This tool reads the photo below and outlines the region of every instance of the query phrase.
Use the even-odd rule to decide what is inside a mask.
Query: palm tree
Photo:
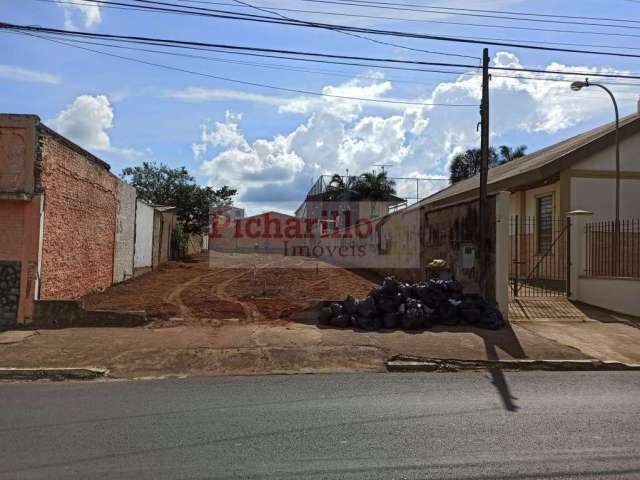
[[[452,184],[467,178],[472,177],[480,172],[480,167],[481,153],[480,149],[469,149],[462,153],[456,155],[453,159],[449,167],[450,173],[450,180]],[[494,147],[489,147],[489,168],[509,162],[517,158],[524,156],[527,148],[524,144],[513,148],[506,145],[499,146],[499,155]]]
[[[359,194],[361,199],[380,200],[385,200],[396,193],[395,186],[395,181],[388,178],[387,173],[383,171],[379,173],[367,172],[360,175],[356,182],[355,189]]]
[[[325,191],[326,199],[332,201],[341,201],[358,200],[358,193],[356,190],[357,178],[353,176],[344,177],[338,174],[334,174],[328,184]]]
[[[516,147],[510,147],[506,145],[502,145],[499,147],[500,155],[500,159],[499,164],[506,163],[517,158],[523,157],[526,153],[527,147],[526,145],[520,145]]]

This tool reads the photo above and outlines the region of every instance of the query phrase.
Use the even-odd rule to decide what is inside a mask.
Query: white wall
[[[116,225],[113,279],[114,283],[119,283],[133,276],[134,262],[134,244],[136,201],[136,189],[130,185],[118,179],[117,184],[117,202]]]
[[[618,279],[583,277],[578,277],[578,291],[577,300],[586,303],[617,312],[630,315],[640,316],[640,279],[626,279],[622,280]]]
[[[585,210],[593,212],[592,221],[612,220],[615,218],[615,178],[593,178],[571,177],[570,182],[570,198],[572,210]],[[620,179],[620,219],[640,218],[640,179]]]
[[[136,202],[136,232],[135,247],[134,266],[136,269],[141,268],[151,267],[152,263],[153,239],[154,208],[139,200]]]
[[[638,161],[640,157],[640,134],[636,134],[621,141],[620,146],[620,159],[621,171],[631,171],[640,172],[640,162]],[[594,170],[615,171],[615,144],[604,149],[573,165],[572,169]]]

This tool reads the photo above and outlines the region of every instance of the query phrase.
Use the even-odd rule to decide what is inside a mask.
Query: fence
[[[615,277],[640,278],[640,219],[620,220],[618,230],[615,221],[604,221],[585,224],[586,251],[585,260],[585,275],[595,277]]]
[[[540,218],[531,216],[523,217],[511,217],[509,230],[511,247],[510,277],[511,293],[514,297],[522,296],[565,296],[569,289],[568,277],[569,239],[569,225],[567,219],[548,216]]]

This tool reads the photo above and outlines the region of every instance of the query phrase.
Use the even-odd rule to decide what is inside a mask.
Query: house
[[[536,217],[541,224],[550,216],[565,217],[568,212],[579,209],[593,212],[593,220],[612,220],[615,214],[615,123],[609,123],[499,166],[490,169],[488,173],[488,193],[506,191],[511,193],[511,216]],[[621,184],[620,218],[632,218],[640,216],[640,105],[639,101],[638,112],[620,119],[620,156]],[[477,197],[479,190],[479,175],[451,185],[419,202],[420,206],[437,206]]]
[[[508,221],[508,240],[502,243],[509,252],[508,265],[511,297],[566,295],[570,298],[625,313],[640,315],[640,304],[636,301],[640,293],[640,101],[638,111],[621,119],[619,125],[620,149],[620,223],[617,233],[614,225],[616,196],[615,122],[604,125],[488,170],[488,195],[508,194],[508,219],[493,221]],[[438,225],[430,225],[429,214],[439,209],[476,202],[479,194],[479,175],[452,185],[428,197],[412,207],[422,210],[422,235],[426,237],[443,228]],[[467,240],[471,243],[478,243],[472,234]],[[497,258],[502,253],[492,244]],[[477,218],[474,210],[469,219]]]
[[[35,301],[53,299],[74,299],[132,277],[136,268],[148,258],[156,265],[168,258],[171,228],[175,221],[167,209],[150,209],[159,227],[145,235],[138,227],[137,214],[141,207],[135,190],[113,174],[108,164],[43,124],[36,115],[0,114],[0,329],[32,322]],[[141,248],[146,238],[149,247]],[[153,237],[158,239],[154,249]]]

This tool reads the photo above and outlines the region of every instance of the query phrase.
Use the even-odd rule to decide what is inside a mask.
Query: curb
[[[78,368],[0,368],[0,380],[35,380],[48,379],[53,381],[68,380],[92,380],[107,377],[110,371],[106,368],[88,367],[80,367]]]
[[[423,359],[414,357],[396,356],[385,362],[388,372],[454,372],[464,370],[482,370],[496,368],[502,370],[527,371],[640,371],[640,364],[629,364],[615,361],[587,360],[472,360],[446,359]]]

